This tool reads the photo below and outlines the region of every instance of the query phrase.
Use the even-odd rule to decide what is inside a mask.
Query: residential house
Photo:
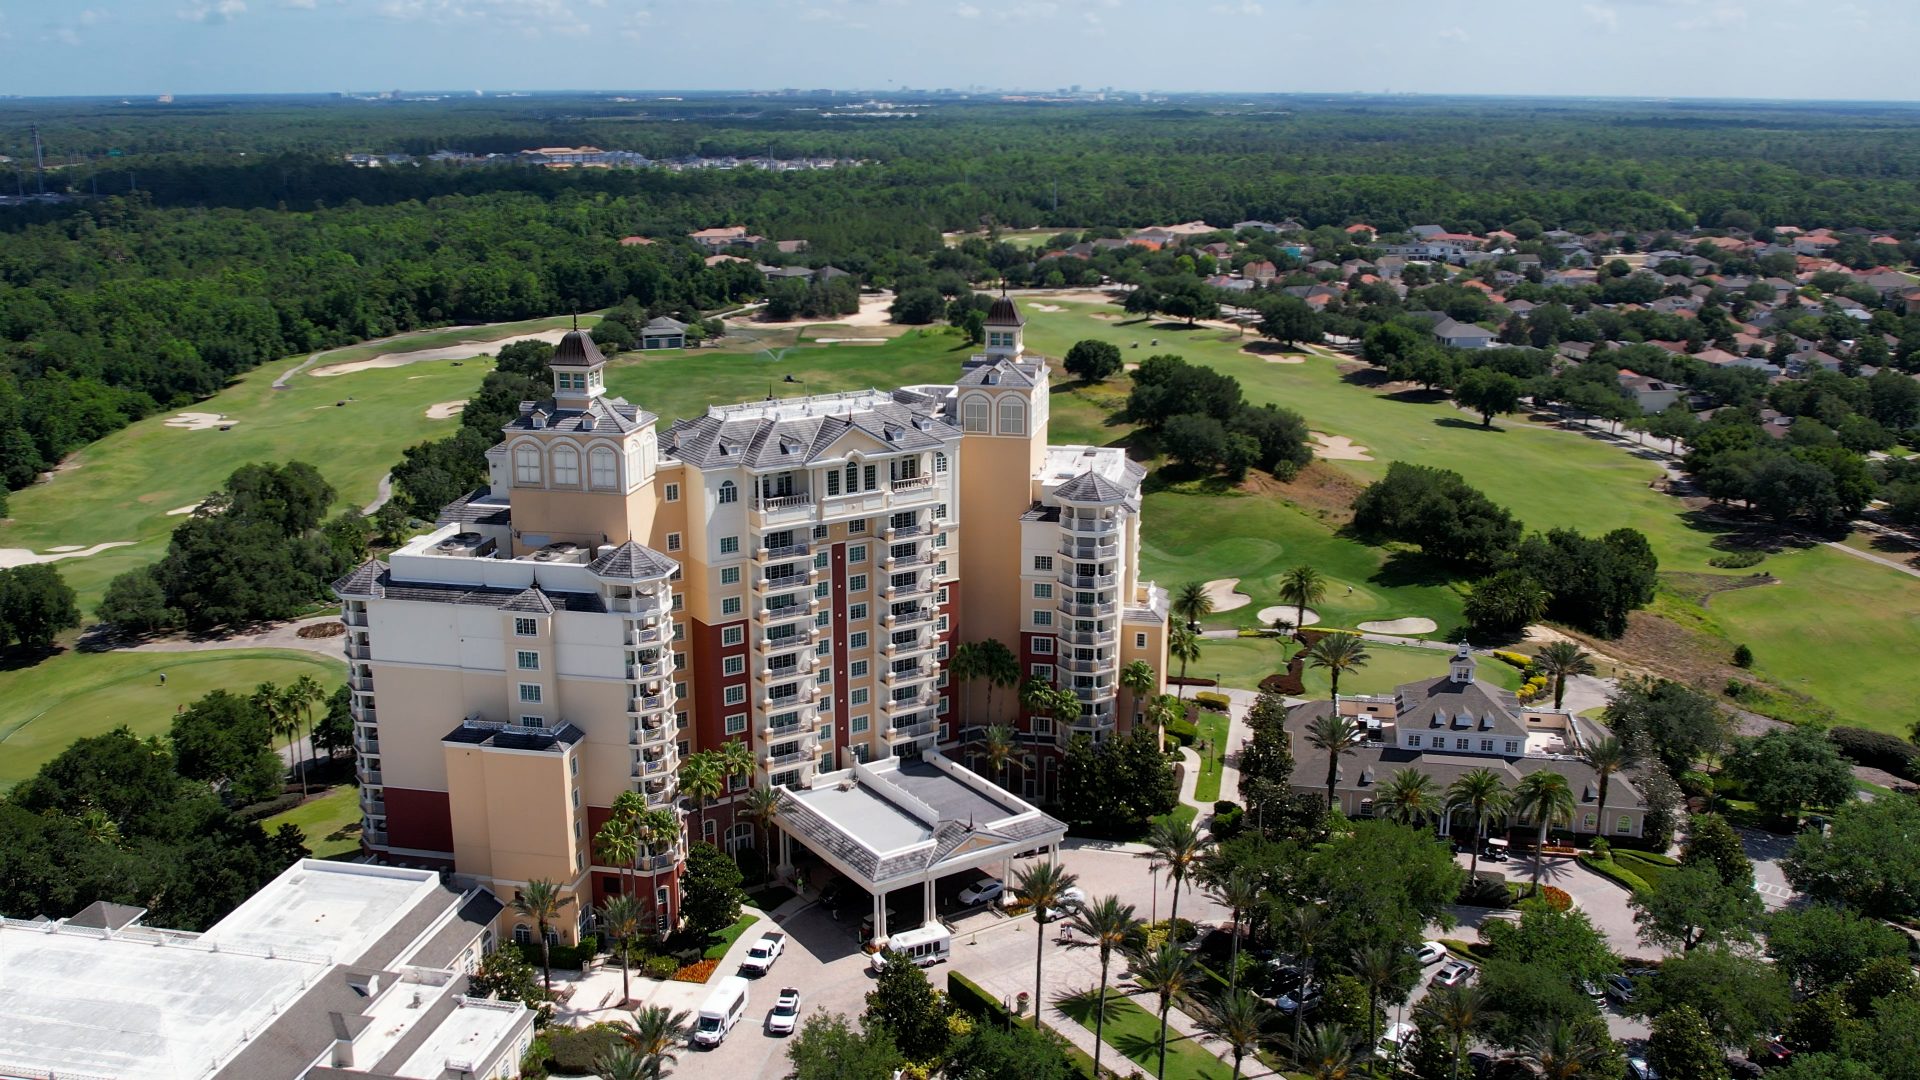
[[[687,324],[666,316],[661,316],[650,320],[640,331],[640,349],[645,350],[658,350],[681,349],[686,345]]]
[[[1658,379],[1638,374],[1629,369],[1621,369],[1617,375],[1618,384],[1636,403],[1643,414],[1659,413],[1683,398],[1686,389]]]

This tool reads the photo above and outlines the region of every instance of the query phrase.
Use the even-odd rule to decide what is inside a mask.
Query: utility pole
[[[42,144],[37,124],[31,126],[31,130],[34,148],[37,184],[37,193],[44,196],[44,161]]]

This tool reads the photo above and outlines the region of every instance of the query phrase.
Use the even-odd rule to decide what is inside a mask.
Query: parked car
[[[1602,1003],[1606,998],[1606,994],[1599,983],[1589,980],[1579,980],[1579,988],[1583,994],[1596,1004]]]
[[[1606,996],[1623,1006],[1631,1004],[1635,997],[1633,980],[1624,975],[1609,975],[1603,980],[1603,984]]]
[[[1477,973],[1477,969],[1471,965],[1459,960],[1452,960],[1443,965],[1431,978],[1430,983],[1433,987],[1444,989],[1464,985]]]
[[[757,976],[766,974],[784,951],[785,933],[770,933],[763,936],[752,945],[740,965],[741,971]]]
[[[1064,890],[1056,905],[1047,909],[1045,916],[1047,922],[1057,922],[1069,918],[1083,907],[1087,901],[1087,893],[1077,886]]]
[[[787,987],[780,991],[775,1004],[768,1017],[767,1028],[770,1034],[788,1035],[796,1029],[801,1003],[801,995],[797,988]]]
[[[1628,1057],[1627,1063],[1629,1076],[1634,1080],[1662,1080],[1661,1075],[1644,1057]]]
[[[1297,1011],[1304,1016],[1313,1013],[1321,1005],[1322,993],[1318,986],[1302,991],[1297,989],[1291,992],[1281,994],[1275,998],[1274,1006],[1282,1015],[1291,1016]]]
[[[1754,1063],[1764,1068],[1772,1068],[1784,1066],[1790,1062],[1794,1052],[1777,1039],[1769,1039],[1758,1047],[1749,1056]]]
[[[1004,892],[1004,883],[998,879],[986,878],[964,889],[957,897],[958,903],[967,908],[991,902],[1001,897]]]
[[[1382,1035],[1374,1050],[1375,1056],[1388,1061],[1399,1061],[1404,1057],[1407,1046],[1416,1030],[1415,1025],[1405,1022],[1392,1024]]]
[[[1432,966],[1445,960],[1449,957],[1449,951],[1443,943],[1436,941],[1426,941],[1419,946],[1416,952],[1416,958],[1422,967]]]

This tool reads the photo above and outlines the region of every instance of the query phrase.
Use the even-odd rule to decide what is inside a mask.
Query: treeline
[[[1256,406],[1245,401],[1238,380],[1209,367],[1189,364],[1176,355],[1157,355],[1147,358],[1132,375],[1133,387],[1127,399],[1127,418],[1144,426],[1171,459],[1190,469],[1204,472],[1223,471],[1232,479],[1242,478],[1250,467],[1265,470],[1282,479],[1289,479],[1312,458],[1306,422],[1299,413],[1271,404]]]

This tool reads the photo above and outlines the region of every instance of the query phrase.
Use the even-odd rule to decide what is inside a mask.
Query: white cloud
[[[1238,3],[1216,3],[1209,9],[1212,13],[1220,15],[1233,15],[1256,16],[1263,14],[1264,10],[1263,6],[1255,0],[1238,0]]]
[[[1618,30],[1619,24],[1619,14],[1617,9],[1605,4],[1590,3],[1583,5],[1582,9],[1587,18],[1610,33]]]
[[[591,28],[574,12],[571,0],[387,0],[378,8],[381,14],[391,19],[406,21],[429,19],[492,23],[523,33],[537,36],[542,34],[575,35],[586,34]]]
[[[1695,16],[1682,20],[1676,24],[1677,30],[1690,31],[1708,29],[1722,29],[1744,25],[1748,17],[1748,13],[1742,5],[1735,3],[1717,3]]]
[[[1440,39],[1462,44],[1467,43],[1470,39],[1468,33],[1457,25],[1440,31],[1436,34]]]
[[[977,19],[981,14],[981,9],[970,3],[962,2],[953,10],[956,16],[963,19]]]
[[[179,17],[185,20],[208,24],[217,24],[229,22],[246,12],[247,6],[245,0],[202,0],[189,8],[179,12]]]
[[[285,8],[305,10],[315,10],[317,7],[317,0],[282,0],[281,6]]]

